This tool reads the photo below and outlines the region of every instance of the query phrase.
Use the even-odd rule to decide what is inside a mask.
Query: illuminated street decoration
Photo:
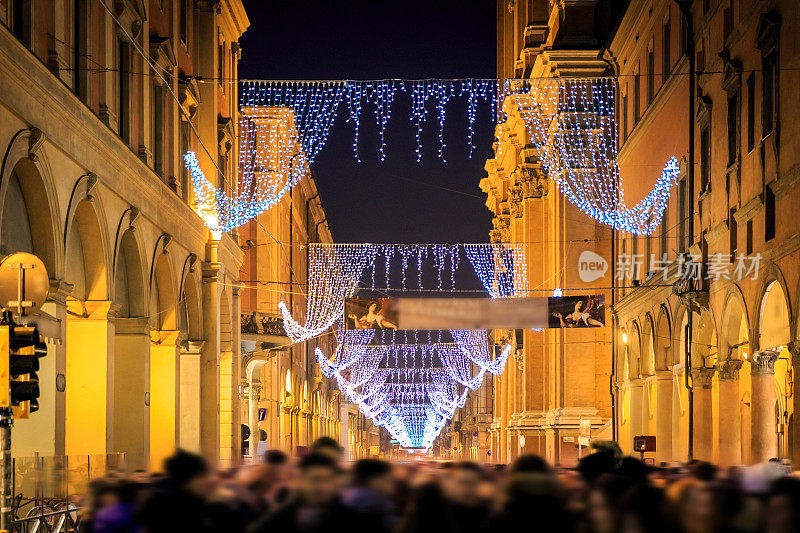
[[[185,154],[185,161],[190,171],[201,216],[217,231],[229,231],[275,205],[309,170],[309,166],[326,144],[331,128],[340,114],[353,128],[353,155],[359,161],[360,128],[365,111],[372,110],[378,133],[378,151],[381,162],[386,158],[386,128],[393,115],[393,105],[399,93],[407,94],[412,104],[408,121],[415,127],[417,162],[422,158],[421,132],[428,117],[428,102],[434,103],[438,133],[438,158],[445,160],[444,130],[447,106],[454,98],[466,102],[467,128],[466,142],[470,158],[474,152],[473,129],[479,103],[484,104],[497,122],[497,134],[502,136],[510,106],[518,107],[523,117],[533,146],[549,178],[553,179],[566,198],[595,220],[619,230],[641,235],[650,234],[659,224],[679,171],[675,158],[667,161],[652,190],[633,207],[626,206],[617,163],[616,82],[611,78],[543,78],[534,80],[457,79],[435,80],[246,81],[241,83],[239,165],[236,186],[232,191],[218,190],[203,174],[192,153]]]
[[[525,258],[526,244],[491,244],[327,244],[317,243],[309,246],[308,256],[309,274],[305,324],[299,324],[283,301],[278,304],[283,317],[286,333],[293,342],[301,342],[324,332],[344,315],[344,300],[355,295],[361,281],[363,288],[383,290],[455,290],[455,272],[463,262],[459,258],[463,253],[491,297],[528,296],[527,265]],[[436,286],[426,287],[424,280],[428,271],[437,281]]]
[[[344,331],[338,334],[339,345],[332,359],[328,359],[320,349],[316,347],[315,354],[323,375],[335,379],[339,388],[349,400],[358,405],[363,414],[376,424],[384,427],[402,446],[412,448],[429,448],[455,410],[464,406],[469,391],[479,388],[487,372],[496,375],[502,374],[512,346],[508,344],[497,357],[492,357],[493,350],[486,331],[460,330],[432,333],[440,338],[449,337],[449,342],[394,344],[374,344],[376,335],[385,333],[369,330]],[[408,331],[393,333],[388,339],[384,336],[382,342],[402,335],[408,338],[430,338],[431,332]]]
[[[619,230],[639,235],[649,235],[659,226],[673,186],[677,183],[679,171],[677,160],[673,157],[667,161],[653,189],[637,205],[626,207],[617,164],[617,130],[615,100],[616,86],[614,80],[606,78],[574,79],[553,79],[525,81],[527,89],[512,92],[505,103],[516,106],[524,119],[530,139],[546,172],[566,198],[595,220]]]

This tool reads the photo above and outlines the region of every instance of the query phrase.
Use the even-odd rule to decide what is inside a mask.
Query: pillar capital
[[[774,374],[774,366],[780,354],[780,350],[773,349],[754,352],[751,357],[751,374],[756,375],[762,374],[765,375],[770,375]]]
[[[707,389],[711,387],[716,368],[712,367],[711,368],[703,367],[698,368],[694,368],[691,370],[692,382],[693,386],[697,388]]]
[[[719,379],[725,381],[731,381],[738,380],[740,367],[743,365],[743,361],[738,359],[729,359],[717,363],[717,370],[719,374]]]

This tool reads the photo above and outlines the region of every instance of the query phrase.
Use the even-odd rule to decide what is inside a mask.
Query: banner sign
[[[348,298],[345,302],[345,329],[449,330],[466,329],[533,329],[556,328],[582,328],[601,327],[605,325],[605,306],[604,295],[580,295],[574,296],[531,298],[391,298],[368,299]]]

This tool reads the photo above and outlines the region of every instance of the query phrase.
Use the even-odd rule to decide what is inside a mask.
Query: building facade
[[[611,360],[610,354],[611,328],[513,330],[499,334],[501,342],[511,342],[517,347],[502,375],[493,377],[491,421],[486,442],[479,428],[466,426],[461,446],[496,463],[506,463],[523,453],[535,453],[556,464],[573,464],[580,452],[578,438],[581,421],[590,425],[595,437],[610,436],[612,412],[610,389]],[[530,296],[550,296],[560,288],[563,294],[598,294],[610,303],[610,273],[585,283],[579,274],[579,257],[585,250],[610,259],[612,233],[566,200],[545,174],[524,119],[524,101],[506,97],[497,129],[494,157],[486,162],[487,175],[479,184],[487,196],[486,205],[494,215],[490,241],[527,243]],[[589,1],[558,3],[536,0],[507,2],[498,0],[498,78],[536,80],[554,78],[590,78],[604,75],[609,68],[601,53],[601,36],[608,31],[614,2]]]
[[[198,215],[189,177],[181,157],[188,149],[197,152],[204,174],[223,189],[234,184],[236,127],[238,39],[249,23],[239,0],[208,1],[3,0],[0,5],[0,139],[4,156],[0,170],[0,245],[3,255],[20,250],[38,255],[47,267],[51,288],[43,314],[34,318],[48,336],[48,354],[40,363],[40,411],[14,424],[13,456],[93,456],[95,461],[110,454],[125,453],[129,468],[160,468],[162,459],[179,446],[226,465],[238,461],[239,328],[232,327],[240,309],[239,277],[243,256],[235,234],[212,234]]]
[[[317,346],[328,356],[334,352],[335,338],[333,331],[299,343],[293,343],[286,334],[278,304],[283,301],[294,316],[305,316],[309,276],[308,247],[318,243],[333,243],[321,197],[309,170],[272,209],[261,214],[240,229],[239,238],[246,257],[240,274],[243,287],[241,309],[242,356],[241,371],[244,399],[241,419],[251,433],[245,447],[247,456],[253,457],[265,449],[280,449],[288,453],[301,451],[322,435],[333,437],[341,443],[348,458],[370,457],[378,453],[377,429],[367,422],[357,407],[341,396],[334,380],[323,379],[314,352]],[[301,150],[292,110],[284,108],[245,107],[240,110],[243,118],[252,121],[255,127],[246,134],[243,127],[240,143],[253,145],[264,172],[272,173],[273,179],[283,179],[291,173],[285,168]],[[258,140],[247,139],[248,134]]]
[[[638,257],[639,268],[615,279],[616,344],[614,370],[614,393],[617,404],[616,431],[622,450],[631,451],[634,435],[655,435],[656,451],[646,455],[657,461],[704,459],[727,465],[758,462],[774,457],[800,459],[794,369],[800,364],[797,326],[800,289],[798,222],[790,216],[793,206],[800,205],[798,124],[793,87],[797,84],[795,33],[800,27],[795,3],[784,1],[706,0],[679,4],[668,1],[644,2],[633,0],[610,43],[609,54],[618,72],[621,174],[626,194],[634,201],[652,187],[659,165],[673,154],[681,161],[681,172],[661,228],[648,237],[616,234],[615,247],[620,254]]]

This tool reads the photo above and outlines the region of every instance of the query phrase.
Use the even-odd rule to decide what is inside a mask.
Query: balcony
[[[291,343],[285,331],[282,317],[271,314],[258,312],[241,314],[241,324],[242,344],[245,351],[255,351],[288,344]]]

